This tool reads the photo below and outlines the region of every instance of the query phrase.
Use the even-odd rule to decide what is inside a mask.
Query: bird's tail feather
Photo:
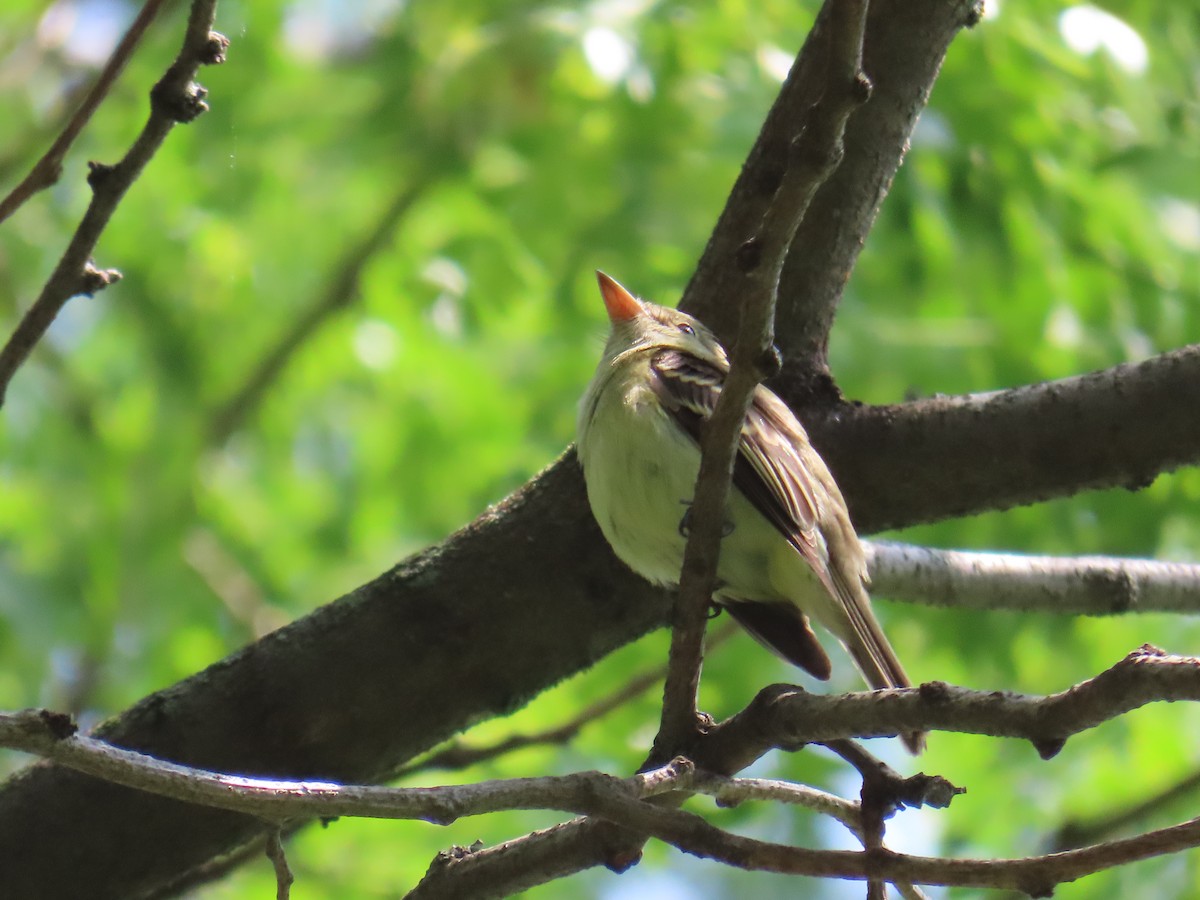
[[[856,665],[871,689],[906,688],[912,686],[907,674],[872,611],[864,588],[861,596],[852,595],[839,584],[839,594],[844,598],[843,607],[846,611],[851,632],[843,638],[843,642]],[[925,746],[925,734],[921,732],[909,732],[900,736],[909,751],[915,755],[921,753]]]

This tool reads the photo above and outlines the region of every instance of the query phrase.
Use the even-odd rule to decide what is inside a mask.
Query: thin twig
[[[137,45],[162,7],[164,0],[147,0],[99,74],[94,84],[47,152],[36,162],[27,176],[0,201],[0,223],[5,220],[33,195],[57,182],[61,176],[63,160],[70,147],[86,125],[117,79],[132,56]]]
[[[0,407],[12,377],[72,296],[97,292],[121,277],[115,270],[99,270],[91,264],[90,255],[120,202],[176,123],[191,121],[207,109],[204,89],[192,81],[201,65],[223,63],[227,40],[211,30],[217,0],[193,0],[181,52],[150,93],[151,109],[148,121],[122,160],[113,166],[92,163],[88,180],[93,190],[92,201],[66,249],[35,302],[29,308],[0,352]]]
[[[696,792],[711,796],[719,807],[734,807],[751,800],[785,803],[804,807],[832,817],[857,836],[861,836],[858,803],[808,786],[779,780],[721,776],[699,770],[692,785]]]
[[[895,809],[894,793],[891,789],[898,777],[889,767],[851,740],[829,742],[829,747],[854,764],[862,779],[859,804],[860,818],[860,833],[864,848],[869,851],[884,851],[885,821]],[[869,879],[867,887],[867,900],[885,900],[886,890],[884,882],[878,879]]]
[[[711,795],[719,807],[733,807],[749,800],[758,800],[798,805],[831,816],[845,827],[866,847],[866,839],[862,829],[861,808],[859,803],[804,785],[777,780],[750,778],[731,778],[697,771],[692,787],[696,792]],[[901,882],[894,885],[905,900],[929,900],[924,892],[910,883]]]
[[[762,691],[749,708],[705,733],[694,749],[699,769],[726,772],[746,766],[772,747],[795,747],[821,718],[840,719],[840,727],[820,735],[831,740],[856,733],[842,717],[847,706],[868,705],[853,716],[857,724],[870,723],[871,734],[941,729],[997,736],[1024,737],[1061,750],[1064,735],[1088,729],[1152,700],[1200,700],[1200,660],[1166,656],[1143,647],[1097,677],[1061,693],[1042,698],[958,689],[935,683],[910,691],[889,691],[822,697],[784,686]],[[638,860],[643,837],[602,822],[582,820],[472,854],[447,871],[431,871],[409,897],[499,896],[597,865],[621,868]],[[1058,880],[1068,880],[1105,868],[1105,853],[1114,852],[1113,863],[1131,861],[1200,845],[1199,820],[1125,842],[1101,845],[1074,855],[997,863],[995,887],[1018,887],[1044,893]],[[941,779],[917,776],[903,781],[916,791],[919,802],[944,807],[958,790]],[[870,873],[892,882],[944,883],[910,868],[897,872],[885,868]],[[981,878],[987,863],[971,861],[954,870],[956,878]],[[881,730],[872,725],[882,716],[895,716],[898,704],[920,707]],[[675,844],[682,849],[707,856],[693,845]]]
[[[752,840],[727,833],[689,813],[641,801],[645,798],[692,791],[693,766],[684,759],[627,780],[592,773],[435,788],[350,787],[320,782],[284,782],[214,773],[169,763],[76,734],[68,717],[36,710],[0,715],[0,744],[33,753],[105,780],[181,800],[247,813],[278,823],[299,817],[346,815],[419,819],[444,825],[461,817],[511,809],[550,809],[588,815],[618,823],[633,836],[652,835],[686,851],[742,867],[797,874],[888,881],[1020,888],[1037,896],[1061,882],[1122,863],[1184,849],[1200,844],[1200,819],[1133,838],[1067,852],[1018,860],[948,860],[906,856],[875,847],[860,853],[809,850]],[[1038,699],[947,687],[829,697],[796,694],[792,698],[806,701],[799,710],[780,697],[775,710],[789,740],[797,729],[829,729],[844,707],[873,707],[866,716],[848,718],[869,722],[868,733],[897,706],[908,713],[896,731],[939,728],[988,734],[1015,734],[1049,742],[1113,717],[1151,700],[1200,700],[1200,660],[1171,657],[1143,647],[1102,674],[1063,693]],[[862,765],[859,769],[869,773],[880,768]]]
[[[486,746],[472,746],[466,742],[457,741],[425,758],[395,771],[392,777],[401,778],[424,770],[459,770],[527,747],[564,744],[574,739],[583,728],[641,695],[654,686],[662,682],[666,673],[666,665],[661,665],[636,676],[612,692],[586,707],[582,712],[563,724],[529,734],[515,734]],[[710,634],[705,649],[709,651],[730,638],[738,630],[736,625],[730,623]]]
[[[336,267],[328,281],[309,306],[292,320],[273,346],[260,360],[239,388],[213,414],[208,430],[210,444],[221,444],[239,427],[260,403],[296,352],[337,312],[349,306],[358,296],[362,273],[370,259],[382,250],[403,218],[431,184],[428,174],[421,171],[396,193],[362,241],[352,247]]]
[[[552,809],[583,813],[617,823],[637,834],[653,835],[685,851],[744,868],[814,876],[956,885],[1018,888],[1041,897],[1059,883],[1124,863],[1193,847],[1200,843],[1200,819],[1132,838],[1060,853],[1014,860],[952,860],[909,856],[879,849],[862,852],[808,850],[740,837],[718,829],[693,814],[641,802],[644,797],[691,788],[692,766],[683,760],[631,779],[619,779],[597,773],[503,781],[452,787],[398,789],[342,786],[318,782],[281,782],[207,772],[158,760],[75,734],[69,718],[34,709],[20,713],[0,715],[0,739],[7,745],[34,752],[95,776],[180,799],[258,815],[275,822],[302,815],[354,815],[393,818],[417,818],[444,824],[463,816],[509,809]]]
[[[189,869],[179,878],[171,882],[157,886],[153,889],[139,896],[139,900],[172,900],[179,897],[192,895],[195,888],[218,881],[252,860],[258,859],[267,853],[268,829],[231,852],[208,860],[200,865]],[[301,824],[290,824],[277,830],[282,842],[301,828]]]
[[[494,743],[482,746],[472,746],[463,742],[455,742],[424,759],[398,770],[394,776],[402,777],[424,770],[459,770],[527,747],[565,744],[572,740],[582,728],[644,693],[662,680],[665,667],[640,674],[615,691],[592,704],[577,716],[559,726],[528,734],[514,734]]]
[[[938,807],[946,806],[954,796],[966,792],[938,776],[917,775],[906,779],[853,740],[843,739],[828,742],[824,745],[855,767],[862,779],[861,798],[854,811],[853,824],[846,824],[867,850],[886,850],[884,842],[884,820],[903,807],[915,808],[926,804]],[[909,881],[892,882],[905,900],[927,900],[923,892]],[[868,897],[886,897],[885,881],[873,878],[868,884]]]
[[[1164,811],[1167,807],[1192,794],[1200,787],[1200,772],[1195,772],[1163,790],[1136,803],[1090,820],[1068,820],[1059,830],[1052,843],[1051,850],[1058,851],[1072,849],[1099,841],[1149,816]]]
[[[756,233],[745,244],[738,260],[747,278],[741,297],[741,323],[731,357],[731,368],[702,440],[701,462],[692,507],[692,528],[688,536],[674,616],[669,663],[660,728],[650,760],[664,760],[686,746],[697,725],[696,701],[707,612],[716,582],[724,511],[741,430],[753,392],[775,361],[772,348],[775,297],[787,250],[816,191],[834,170],[843,153],[842,138],[848,117],[867,97],[869,88],[861,71],[862,41],[867,5],[866,0],[840,0],[832,5],[824,92],[793,141],[788,167]]]

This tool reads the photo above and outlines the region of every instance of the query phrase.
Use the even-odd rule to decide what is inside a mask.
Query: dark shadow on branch
[[[369,782],[481,719],[510,712],[543,690],[666,621],[669,599],[619,566],[592,520],[574,454],[568,453],[519,491],[444,542],[206,670],[142,701],[96,731],[115,744],[220,771]],[[18,774],[0,789],[0,869],[13,896],[122,898],[155,891],[260,836],[262,824],[250,817],[160,800],[43,763]],[[839,283],[846,277],[949,41],[975,6],[928,0],[876,0],[869,19],[863,66],[876,84],[872,103],[852,120],[845,161],[808,210],[810,226],[830,239],[811,245]],[[814,421],[813,437],[845,490],[860,531],[947,516],[965,507],[947,468],[978,478],[978,458],[955,447],[971,447],[978,416],[948,416],[935,443],[914,423],[889,441],[888,417],[847,420],[842,416]],[[1010,451],[988,474],[1004,484],[1004,503],[1041,499],[1107,483],[1129,483],[1129,466],[1107,453],[1076,472],[1058,464],[1087,444],[1098,445],[1112,430],[1084,432],[1072,421],[1040,439],[1044,455],[1030,460]],[[770,154],[750,158],[689,294],[703,317],[731,303],[720,275],[770,199],[758,187],[770,181]],[[1183,460],[1182,437],[1200,426],[1175,382],[1148,379],[1156,364],[1145,363],[1123,385],[1147,380],[1125,426],[1135,430],[1145,409],[1165,419],[1154,426],[1181,437],[1154,457],[1140,447],[1136,472],[1142,477]],[[588,863],[631,864],[627,841],[592,824],[555,830],[530,851],[541,871],[575,871],[584,846]],[[794,133],[789,110],[806,108],[791,79],[759,143],[777,147]],[[871,124],[892,96],[911,98],[905,119]],[[908,488],[917,479],[931,490],[916,498]],[[972,509],[988,508],[990,501],[976,490]],[[781,307],[778,332],[782,340],[790,314]],[[62,847],[70,847],[74,866],[61,866]],[[104,892],[97,892],[93,872],[105,872]],[[1037,469],[1028,489],[1016,475]],[[802,385],[788,400],[812,399]],[[871,426],[875,443],[857,440]],[[845,185],[857,173],[862,185]]]

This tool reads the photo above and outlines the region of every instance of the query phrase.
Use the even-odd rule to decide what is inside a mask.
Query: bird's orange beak
[[[638,300],[614,279],[598,269],[596,273],[602,295],[610,320],[614,324],[631,320],[635,318],[642,313],[642,305]]]

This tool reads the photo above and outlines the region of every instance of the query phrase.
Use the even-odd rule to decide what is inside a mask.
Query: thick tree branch
[[[1200,382],[1200,345],[1192,345],[1145,360],[1070,378],[986,394],[933,398],[891,406],[837,406],[832,412],[815,410],[805,421],[814,442],[833,469],[860,528],[868,532],[1041,501],[1090,489],[1121,486],[1133,490],[1149,485],[1157,474],[1200,461],[1200,418],[1187,400]]]
[[[534,695],[664,622],[670,602],[615,561],[591,518],[574,454],[567,454],[521,490],[445,542],[178,685],[151,696],[98,729],[104,740],[173,760],[219,770],[357,782],[378,778],[475,721],[511,711]],[[179,805],[42,763],[20,774],[0,788],[0,868],[13,895],[73,898],[95,887],[89,872],[105,871],[107,896],[123,898],[161,889],[260,836],[261,823],[250,817]],[[918,99],[927,93],[950,35],[962,24],[970,7],[927,0],[875,0],[869,19],[863,64],[876,86],[872,104],[851,122],[845,161],[811,206],[783,278],[801,255],[830,260],[835,278],[844,278],[908,136],[895,122],[869,124],[892,96]],[[812,423],[811,433],[849,498],[860,531],[986,508],[989,500],[976,490],[967,504],[955,490],[954,472],[981,478],[972,439],[978,417],[959,416],[933,430],[936,442],[911,423],[902,442],[890,438],[884,421],[870,442],[852,445],[866,425],[829,417]],[[1015,451],[989,463],[1008,503],[1027,502],[1103,484],[1127,483],[1126,467],[1116,455],[1090,460],[1082,475],[1054,463],[1090,443],[1094,452],[1114,423],[1082,433],[1072,421],[1055,436],[1043,435],[1041,456],[1029,461]],[[755,151],[745,169],[692,288],[696,312],[737,311],[720,278],[732,270],[734,253],[759,220],[775,185],[771,154]],[[1198,427],[1177,386],[1161,381],[1143,388],[1138,403],[1158,417],[1137,456],[1146,472],[1181,464],[1181,440],[1153,455],[1153,441],[1163,433]],[[785,148],[795,128],[786,111],[812,105],[796,98],[793,76],[759,144]],[[536,848],[547,868],[574,872],[580,865],[572,831],[561,829]],[[588,824],[614,852],[581,851],[592,861],[615,861],[621,832]],[[1041,466],[1023,498],[1023,473]],[[1129,428],[1138,424],[1140,410],[1130,404]],[[927,482],[919,497],[909,486],[922,478]],[[789,313],[779,309],[780,336]],[[58,836],[52,846],[38,837],[48,833]],[[801,388],[784,399],[806,400]],[[827,239],[803,243],[808,232]],[[72,865],[60,864],[68,846]]]
[[[0,352],[0,407],[13,376],[69,299],[79,294],[92,294],[119,278],[116,270],[98,270],[89,262],[93,249],[123,197],[177,122],[190,122],[207,109],[204,89],[192,81],[201,65],[223,63],[227,40],[211,30],[217,0],[194,0],[180,54],[152,90],[149,120],[122,160],[113,166],[92,163],[88,180],[93,190],[92,201],[69,244],[35,302],[31,305]]]
[[[845,284],[908,145],[908,138],[931,90],[949,44],[962,27],[976,23],[982,5],[976,0],[957,0],[951,4],[911,3],[877,0],[871,3],[863,41],[863,70],[873,86],[868,112],[852,118],[845,131],[846,156],[812,201],[810,211],[793,240],[782,275],[776,324],[777,340],[784,357],[784,373],[771,386],[804,408],[813,403],[814,379],[827,383],[825,353],[829,330]],[[823,9],[765,122],[680,304],[728,340],[736,331],[740,305],[738,256],[743,239],[759,223],[786,167],[789,143],[805,113],[818,99],[826,57],[827,10]],[[827,390],[817,393],[824,400],[835,398]]]
[[[0,717],[0,742],[47,756],[81,771],[186,801],[217,805],[279,822],[305,815],[358,815],[420,819],[445,824],[463,816],[509,809],[551,809],[584,813],[618,824],[633,835],[654,835],[688,852],[747,868],[830,877],[1018,888],[1040,896],[1058,884],[1113,865],[1197,845],[1200,827],[1196,822],[1105,845],[1023,860],[943,860],[904,856],[875,845],[865,853],[813,851],[740,838],[717,829],[692,814],[641,802],[641,798],[692,787],[691,764],[679,763],[625,780],[593,773],[439,788],[390,789],[311,783],[283,783],[200,771],[167,763],[75,734],[67,717],[32,711]],[[1039,698],[967,690],[932,683],[913,690],[821,697],[794,690],[768,690],[766,699],[713,731],[716,746],[727,745],[736,730],[745,742],[793,746],[804,739],[880,735],[879,718],[898,717],[891,731],[944,730],[1022,737],[1060,749],[1065,738],[1151,701],[1200,700],[1200,659],[1173,657],[1144,646],[1105,672],[1062,693]],[[473,883],[472,872],[496,857],[526,887],[544,876],[521,868],[513,843],[496,852],[484,851],[434,867],[413,896],[464,896],[462,877]],[[515,889],[511,881],[492,877],[487,890],[470,890],[470,896],[503,896]],[[627,853],[608,858],[611,865],[636,858]],[[709,742],[704,741],[699,756],[711,755]],[[558,834],[585,827],[567,825]],[[561,859],[554,878],[563,874]]]
[[[1036,611],[1066,614],[1105,615],[1143,612],[1170,612],[1193,613],[1200,611],[1200,565],[1107,557],[1059,557],[946,550],[883,542],[865,542],[873,593],[891,599],[936,606],[984,610]]]
[[[114,50],[80,105],[46,153],[40,158],[22,181],[0,201],[0,222],[5,221],[34,194],[56,183],[62,175],[62,164],[68,150],[102,102],[132,56],[136,47],[163,5],[163,0],[147,0]]]

